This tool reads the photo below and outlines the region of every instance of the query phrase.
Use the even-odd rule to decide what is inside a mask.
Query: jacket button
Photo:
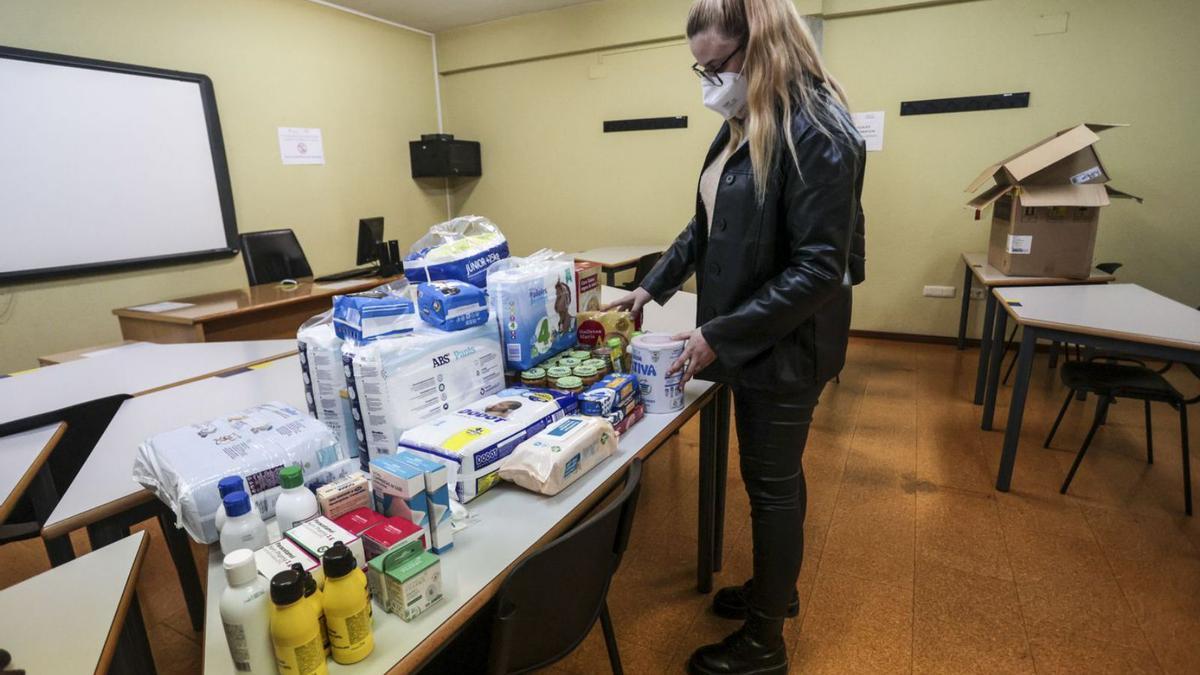
[[[727,220],[724,218],[720,218],[717,223],[717,229],[720,231],[725,231],[727,226]]]
[[[709,265],[709,271],[711,275],[715,277],[719,277],[721,272],[720,264],[714,262]]]
[[[736,177],[732,174],[730,174],[725,176],[725,183],[728,185],[732,185],[736,182]]]

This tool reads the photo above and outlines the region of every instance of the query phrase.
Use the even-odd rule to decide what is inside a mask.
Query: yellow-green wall
[[[1200,180],[1200,169],[1192,159],[1200,139],[1192,114],[1200,102],[1200,44],[1191,28],[1200,24],[1200,4],[1189,0],[1131,3],[1124,0],[982,0],[914,6],[913,0],[828,0],[796,3],[804,10],[825,13],[824,42],[828,65],[849,90],[854,110],[887,112],[885,151],[869,155],[864,203],[868,221],[868,282],[856,292],[855,329],[949,336],[956,331],[959,302],[921,297],[924,284],[961,285],[960,252],[986,249],[987,227],[962,208],[965,186],[985,166],[1058,129],[1084,121],[1123,121],[1134,126],[1106,133],[1098,147],[1119,188],[1146,197],[1145,205],[1119,202],[1104,212],[1096,259],[1125,262],[1119,276],[1193,305],[1200,303],[1200,237],[1186,196]],[[521,252],[545,245],[570,251],[601,245],[669,241],[690,217],[700,163],[720,120],[701,106],[698,82],[688,71],[693,58],[679,39],[688,3],[683,0],[634,6],[625,0],[609,0],[442,33],[437,36],[448,131],[484,143],[484,177],[455,191],[455,210],[492,216]],[[898,113],[901,100],[1031,90],[1029,109],[901,118]],[[688,130],[602,134],[604,119],[688,114]],[[1034,36],[1040,15],[1070,12],[1068,33]],[[658,42],[647,38],[645,24],[622,24],[624,18],[648,21],[661,34]],[[607,27],[598,44],[595,26]]]
[[[352,266],[358,217],[386,216],[388,237],[410,242],[431,223],[446,219],[443,193],[423,190],[410,176],[407,142],[437,128],[431,41],[430,37],[298,0],[6,0],[0,3],[0,44],[207,74],[214,80],[240,231],[288,227],[296,231],[314,270],[328,272]],[[241,257],[215,262],[0,287],[0,373],[34,366],[38,355],[117,340],[120,332],[112,308],[246,285]],[[275,129],[280,126],[321,127],[328,161],[325,166],[282,166]]]

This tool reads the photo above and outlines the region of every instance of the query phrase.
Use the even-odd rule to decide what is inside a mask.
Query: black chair
[[[285,279],[293,279],[312,276],[312,271],[301,246],[294,232],[290,228],[246,233],[240,235],[239,242],[249,284],[253,286],[278,282]]]
[[[638,260],[633,281],[621,286],[624,290],[631,291],[638,288],[662,256],[662,252],[655,252],[643,256]]]
[[[627,545],[634,518],[642,470],[641,460],[635,460],[630,467],[620,494],[598,513],[518,564],[508,576],[498,591],[487,672],[491,675],[523,673],[548,666],[565,658],[586,638],[598,619],[601,623],[613,672],[618,675],[623,672],[607,603],[607,592]]]
[[[1164,402],[1179,411],[1180,419],[1185,508],[1189,516],[1193,514],[1192,502],[1187,407],[1200,400],[1200,396],[1187,400],[1162,374],[1170,365],[1160,371],[1152,370],[1140,361],[1121,357],[1105,356],[1085,361],[1071,361],[1063,364],[1061,371],[1062,379],[1069,390],[1061,409],[1044,444],[1045,449],[1049,447],[1076,393],[1080,392],[1097,394],[1098,401],[1094,420],[1060,490],[1062,494],[1066,493],[1098,429],[1105,421],[1109,407],[1118,397],[1144,401],[1148,465],[1153,463],[1153,450],[1151,402]],[[1200,369],[1189,364],[1189,369],[1200,379]]]

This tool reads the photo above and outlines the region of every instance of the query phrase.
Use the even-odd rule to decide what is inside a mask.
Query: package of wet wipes
[[[418,286],[418,306],[421,318],[426,323],[440,329],[448,331],[458,331],[485,324],[489,317],[486,294],[482,289],[465,282],[454,280],[423,283]]]
[[[576,344],[575,262],[559,253],[543,250],[525,258],[510,258],[494,265],[488,270],[487,283],[492,312],[499,322],[506,361],[511,369],[519,371],[527,370]]]
[[[515,388],[504,390],[435,420],[409,430],[401,436],[400,443],[403,448],[421,453],[446,465],[449,470],[448,481],[460,502],[466,503],[484,492],[498,482],[500,461],[507,457],[518,444],[564,416],[575,412],[576,404],[573,395],[547,390]]]
[[[478,287],[485,287],[487,270],[493,264],[510,256],[506,238],[497,226],[488,219],[478,216],[465,216],[432,226],[427,234],[414,243],[404,262],[406,276],[416,282],[426,282],[453,279],[464,281]]]
[[[559,493],[616,451],[617,447],[617,436],[611,424],[601,417],[569,416],[548,426],[540,432],[518,445],[511,455],[503,461],[499,470],[499,477],[532,491],[551,496]]]
[[[307,320],[297,333],[298,353],[309,413],[330,427],[347,457],[357,457],[358,450],[351,407],[345,374],[342,363],[342,350],[343,340],[336,335],[333,327],[332,312],[327,312]]]

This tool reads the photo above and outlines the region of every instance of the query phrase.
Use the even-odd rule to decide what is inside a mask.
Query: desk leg
[[[604,269],[606,276],[606,284],[610,287],[616,287],[615,278],[617,270],[615,268],[606,266]]]
[[[987,288],[984,321],[981,337],[980,351],[974,400],[975,405],[981,405],[984,401],[984,391],[987,379],[988,365],[991,347],[991,336],[997,311],[995,295]]]
[[[723,541],[728,469],[731,402],[731,391],[723,386],[717,396],[717,430],[714,484],[715,491],[713,537],[713,572],[720,572],[723,564]]]
[[[29,487],[27,493],[31,500],[37,522],[42,525],[47,521],[58,501],[59,497],[54,483],[49,464],[44,464],[39,469]],[[51,566],[57,566],[73,560],[75,556],[69,536],[63,536],[53,539],[45,539],[44,543]]]
[[[1017,376],[1013,390],[999,471],[996,486],[997,490],[1004,492],[1009,490],[1017,452],[1025,404],[1030,381],[1033,361],[1037,340],[1037,330],[1026,325],[1024,332],[1018,357]]]
[[[1006,338],[1005,334],[1007,325],[1007,312],[1001,309],[996,312],[993,337],[989,355],[989,362],[986,375],[984,409],[981,428],[988,431],[992,430],[995,405],[1000,382],[1000,373],[1002,369]]]
[[[174,515],[162,504],[157,517],[174,564],[194,631],[203,633],[206,598],[200,583],[199,575],[186,533],[174,525]]]
[[[717,418],[717,395],[701,410],[699,461],[700,466],[699,479],[697,575],[697,590],[701,593],[711,593],[713,582],[713,569],[715,501],[715,484],[718,447]]]
[[[966,345],[966,335],[971,297],[973,278],[972,268],[969,264],[964,263],[965,273],[963,287],[963,294],[960,313],[957,348],[960,351],[964,350]]]

